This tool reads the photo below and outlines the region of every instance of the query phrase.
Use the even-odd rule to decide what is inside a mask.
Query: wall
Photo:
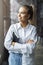
[[[0,62],[1,64],[3,57],[2,59],[3,55],[3,51],[4,47],[3,48],[4,36],[4,27],[3,16],[3,4],[2,0],[0,0]]]
[[[3,13],[4,25],[4,37],[6,35],[6,31],[7,32],[10,25],[10,0],[3,0]]]
[[[4,41],[5,35],[10,25],[10,0],[0,0],[0,65],[3,61],[4,59],[5,61],[5,52],[6,52],[4,48]]]

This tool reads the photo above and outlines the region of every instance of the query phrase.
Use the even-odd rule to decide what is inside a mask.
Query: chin
[[[17,20],[20,22],[24,22],[24,20],[20,19]]]
[[[22,22],[21,18],[20,20],[19,18],[18,21]]]

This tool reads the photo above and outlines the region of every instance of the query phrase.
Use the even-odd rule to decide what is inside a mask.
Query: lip
[[[20,21],[23,19],[19,18],[17,19]]]
[[[21,20],[21,18],[19,16],[18,18]]]

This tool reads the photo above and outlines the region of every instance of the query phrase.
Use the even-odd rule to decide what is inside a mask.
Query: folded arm
[[[17,42],[14,44],[16,45],[12,45],[13,34],[13,30],[15,32],[14,26],[12,24],[9,29],[5,38],[5,40],[4,44],[5,48],[9,51],[21,53],[22,53],[24,49],[26,53],[26,44],[21,44]]]
[[[36,46],[37,40],[37,33],[36,28],[33,28],[30,39],[27,41],[26,40],[28,50],[29,50],[30,55],[31,54]]]
[[[29,54],[35,46],[36,38],[36,33],[33,35],[32,36],[33,39],[29,38],[31,39],[24,44],[21,44],[17,42],[15,42],[13,46],[12,42],[13,36],[13,30],[15,32],[14,26],[12,25],[11,25],[7,33],[4,44],[5,48],[10,51],[16,53],[14,52],[22,53],[26,53],[27,51],[27,47],[28,49]],[[32,44],[30,44],[31,42]],[[34,42],[35,43],[33,43],[33,42]]]

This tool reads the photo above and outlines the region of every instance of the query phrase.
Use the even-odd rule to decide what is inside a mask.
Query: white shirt
[[[36,29],[36,27],[30,24],[29,24],[24,28],[19,24],[21,23],[15,23],[17,24],[12,24],[9,29],[5,38],[5,40],[4,45],[7,50],[9,50],[9,54],[11,52],[18,53],[22,53],[23,54],[23,58],[22,56],[23,60],[22,64],[25,65],[23,64],[27,65],[28,63],[26,62],[30,60],[29,59],[25,60],[27,59],[25,58],[29,58],[29,54],[32,54],[34,47],[35,49],[35,44],[37,40]],[[22,43],[23,44],[18,43],[18,42],[14,44],[16,45],[13,46],[11,45],[13,37],[12,34],[13,36],[13,31],[17,37],[20,38],[20,39]],[[26,43],[26,41],[28,41],[29,40],[33,40],[35,41],[31,44]]]

